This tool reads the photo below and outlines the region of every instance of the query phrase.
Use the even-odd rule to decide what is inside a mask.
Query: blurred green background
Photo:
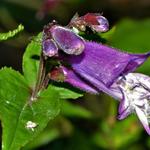
[[[97,35],[95,40],[99,40],[98,37],[102,37],[106,39],[106,44],[127,51],[134,53],[139,52],[147,52],[150,48],[150,0],[45,0],[0,0],[0,32],[6,32],[17,27],[18,24],[22,23],[25,27],[25,31],[20,34],[16,37],[7,41],[0,43],[0,67],[6,66],[10,66],[19,71],[22,72],[21,67],[22,56],[26,46],[37,33],[41,32],[44,25],[50,22],[54,19],[58,21],[61,25],[66,25],[75,13],[78,12],[81,16],[89,12],[98,12],[103,14],[109,20],[111,31],[105,34]],[[87,150],[145,150],[150,149],[150,138],[144,130],[136,116],[133,115],[122,121],[116,120],[117,112],[118,102],[106,95],[102,93],[99,95],[84,94],[86,95],[80,99],[63,101],[62,110],[59,116],[54,121],[49,123],[47,127],[35,140],[30,142],[24,149],[25,150]],[[150,59],[142,66],[137,70],[150,76]]]

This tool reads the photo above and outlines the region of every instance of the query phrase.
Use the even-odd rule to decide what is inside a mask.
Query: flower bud
[[[99,14],[93,13],[89,13],[85,15],[84,14],[83,19],[93,31],[100,32],[105,32],[109,30],[109,23],[107,19]]]
[[[45,39],[47,40],[43,40],[42,44],[43,48],[43,52],[45,56],[51,57],[57,55],[58,52],[58,48],[55,42],[51,39]]]
[[[56,26],[54,26],[50,29],[52,37],[55,41],[61,50],[62,50],[66,53],[72,55],[72,54],[74,55],[78,55],[82,53],[84,49],[84,42],[82,38],[76,34],[71,30],[67,28],[55,25]]]
[[[86,30],[86,28],[87,26],[91,28],[91,30],[95,31],[96,32],[105,32],[109,30],[109,23],[107,19],[100,14],[98,13],[87,13],[86,15],[79,17],[78,14],[75,14],[75,15],[71,21],[69,25],[72,27],[74,27],[81,31],[85,32]]]
[[[54,68],[49,74],[50,79],[58,82],[64,82],[66,77],[66,72],[64,71],[62,67],[58,67],[60,68]]]
[[[97,32],[105,32],[109,30],[109,25],[108,20],[104,17],[102,16],[98,16],[96,17],[98,22],[99,22],[99,25],[91,25],[92,30],[93,30]]]

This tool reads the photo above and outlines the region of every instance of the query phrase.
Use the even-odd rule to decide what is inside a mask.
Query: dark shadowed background
[[[103,14],[110,22],[110,28],[115,28],[112,34],[108,39],[108,44],[123,50],[133,52],[145,52],[150,50],[150,0],[48,0],[44,1],[40,0],[0,0],[0,32],[6,32],[16,28],[18,24],[22,23],[25,27],[24,31],[14,38],[4,42],[0,42],[0,67],[7,66],[11,67],[22,72],[21,65],[22,67],[22,58],[25,48],[35,35],[42,31],[43,26],[54,19],[65,26],[77,11],[81,16],[89,12],[98,12]],[[31,149],[40,150],[114,150],[141,150],[150,149],[150,138],[146,133],[139,122],[139,120],[133,115],[122,121],[116,120],[118,102],[103,93],[98,96],[87,94],[83,98],[76,100],[69,100],[64,102],[61,114],[57,117],[53,123],[49,123],[46,129],[36,139],[26,146],[25,150]],[[139,69],[139,71],[146,74],[150,74],[150,61],[149,61]]]

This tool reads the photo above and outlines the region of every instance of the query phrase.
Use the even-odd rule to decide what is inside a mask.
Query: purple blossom
[[[61,56],[61,60],[62,59],[68,63],[71,64],[72,70],[73,72],[77,74],[79,78],[83,78],[86,81],[92,84],[98,91],[102,91],[116,98],[117,96],[113,95],[116,93],[112,92],[111,93],[110,87],[118,77],[133,71],[145,61],[150,54],[149,53],[145,54],[131,54],[125,53],[113,48],[100,44],[93,42],[85,42],[85,48],[82,54],[78,56],[68,55],[70,56],[64,56],[66,55]]]
[[[61,67],[64,74],[64,81],[67,82],[76,87],[87,92],[96,94],[102,91],[120,101],[119,111],[119,115],[118,119],[123,119],[133,112],[135,112],[138,116],[148,134],[150,134],[150,129],[148,124],[149,120],[150,109],[149,100],[144,98],[145,95],[150,99],[150,86],[150,78],[147,77],[149,80],[146,85],[144,85],[139,88],[142,91],[136,91],[134,95],[133,90],[129,91],[123,89],[127,87],[122,83],[125,78],[129,78],[130,85],[129,89],[139,84],[137,84],[133,82],[135,79],[129,76],[137,76],[138,78],[137,83],[144,83],[144,75],[130,74],[130,72],[134,71],[138,67],[149,57],[150,53],[144,54],[131,54],[122,52],[116,49],[93,42],[85,42],[85,48],[82,54],[77,56],[69,55],[66,56],[64,55],[60,58],[72,65],[70,69],[65,67]],[[139,96],[141,97],[134,100],[133,96]],[[129,82],[125,80],[126,85]],[[143,96],[143,99],[139,99],[142,97]]]
[[[85,40],[79,36],[70,29],[66,27],[62,27],[58,25],[52,25],[51,27],[46,29],[43,33],[43,54],[50,57],[55,56],[59,60],[61,65],[54,68],[50,73],[50,78],[56,81],[67,82],[76,87],[82,90],[90,93],[97,94],[101,91],[111,96],[120,101],[119,112],[118,119],[123,119],[133,112],[137,114],[145,129],[150,135],[149,120],[150,109],[149,105],[150,93],[149,95],[150,87],[150,78],[144,75],[132,73],[138,67],[143,64],[150,55],[150,53],[140,54],[134,54],[123,52],[114,48],[98,43],[94,42],[90,42]],[[86,22],[90,20],[89,18],[85,20]]]
[[[149,135],[150,135],[150,129],[149,125],[150,121],[150,77],[147,76],[142,74],[136,73],[130,73],[122,77],[121,77],[117,80],[115,84],[117,84],[118,88],[120,88],[121,91],[123,95],[123,97],[120,103],[119,108],[119,114],[118,119],[122,120],[132,113],[136,113],[143,126]]]
[[[80,88],[80,89],[92,94],[98,94],[99,91],[93,86],[82,78],[77,75],[74,71],[71,71],[73,70],[66,67],[62,66],[60,67],[58,69],[58,67],[51,71],[50,76],[51,79],[56,81],[59,82],[67,82],[76,87]]]
[[[150,53],[144,54],[133,54],[125,53],[107,46],[93,42],[85,42],[85,48],[82,54],[78,56],[70,56],[65,57],[63,54],[63,60],[71,64],[71,69],[69,69],[62,67],[63,72],[64,70],[64,81],[69,83],[76,87],[88,92],[96,94],[102,91],[120,101],[119,112],[118,120],[124,119],[130,114],[134,112],[136,113],[148,134],[150,134],[150,129],[149,125],[150,119],[150,77],[141,74],[133,73],[129,73],[136,69],[139,66],[149,57]]]

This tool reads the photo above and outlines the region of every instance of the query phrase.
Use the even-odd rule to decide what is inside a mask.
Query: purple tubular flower
[[[42,44],[43,48],[43,52],[45,56],[51,57],[57,55],[58,53],[58,48],[55,42],[51,39],[45,39],[47,40],[43,40]]]
[[[110,88],[110,87],[119,76],[126,74],[133,71],[145,61],[150,54],[150,53],[144,54],[131,54],[125,53],[107,46],[93,42],[85,42],[85,48],[83,52],[83,53],[78,56],[73,56],[71,55],[67,57],[63,56],[62,58],[70,64],[71,64],[72,68],[73,71],[85,80],[92,84],[94,86],[101,91],[102,91],[114,97],[115,98],[120,99],[120,95],[118,98],[118,94],[116,96],[116,92],[118,93],[118,91],[115,92],[111,89]]]
[[[65,67],[62,67],[62,69],[64,73],[65,78],[64,82],[68,82],[69,83],[75,87],[77,87],[82,90],[92,94],[98,94],[98,90],[93,86],[89,84],[91,83],[89,83],[83,79],[79,76],[73,71],[72,70]]]
[[[61,67],[57,67],[50,72],[50,79],[51,79],[58,82],[65,82],[69,83],[75,87],[76,87],[82,90],[92,94],[98,94],[98,90],[94,89],[96,88],[91,86],[93,85],[89,85],[91,84],[87,82],[82,79],[74,72],[70,69],[67,68],[63,66],[59,66]]]
[[[96,94],[102,91],[120,101],[119,112],[118,119],[123,119],[133,112],[136,113],[145,129],[150,136],[150,129],[149,125],[150,121],[150,78],[146,76],[140,74],[130,73],[136,70],[136,68],[143,64],[150,55],[150,52],[145,54],[133,54],[122,52],[116,49],[94,42],[85,41],[71,30],[65,27],[62,27],[58,25],[53,25],[44,29],[44,33],[43,40],[43,52],[45,55],[50,57],[55,56],[64,64],[68,63],[70,68],[64,66],[60,66],[55,68],[51,71],[49,75],[50,79],[61,82],[67,82],[76,87],[82,90],[87,92]],[[99,25],[93,21],[98,21],[97,14],[86,14],[84,20],[89,25]],[[99,24],[102,25],[101,31],[106,26],[105,22],[105,18],[101,18],[100,22],[104,22],[104,23]],[[59,48],[63,51],[58,51]]]
[[[86,92],[93,94],[98,94],[101,90],[110,95],[114,97],[114,98],[121,99],[122,97],[121,92],[120,94],[120,90],[118,90],[118,86],[116,89],[115,85],[113,88],[113,86],[108,88],[109,87],[107,87],[103,84],[98,81],[99,85],[100,84],[99,86],[101,86],[101,89],[99,89],[92,83],[88,81],[82,77],[74,71],[71,69],[69,69],[65,67],[63,67],[63,69],[65,77],[64,82],[65,82],[69,83],[75,87],[76,87]]]
[[[131,54],[122,52],[116,49],[93,42],[85,42],[85,48],[82,54],[78,56],[73,56],[71,55],[66,57],[64,55],[60,57],[71,65],[72,69],[64,68],[65,73],[65,77],[64,81],[69,83],[76,87],[88,92],[93,93],[97,93],[102,91],[120,101],[119,112],[118,120],[122,120],[132,113],[136,113],[143,126],[150,136],[150,126],[149,128],[150,118],[150,77],[143,75],[135,73],[130,73],[143,63],[150,55],[150,53],[142,54]]]
[[[50,28],[52,38],[53,38],[61,50],[68,54],[73,55],[78,55],[82,53],[84,49],[84,42],[82,38],[76,34],[71,30],[67,28],[56,25],[54,25],[54,26]]]

